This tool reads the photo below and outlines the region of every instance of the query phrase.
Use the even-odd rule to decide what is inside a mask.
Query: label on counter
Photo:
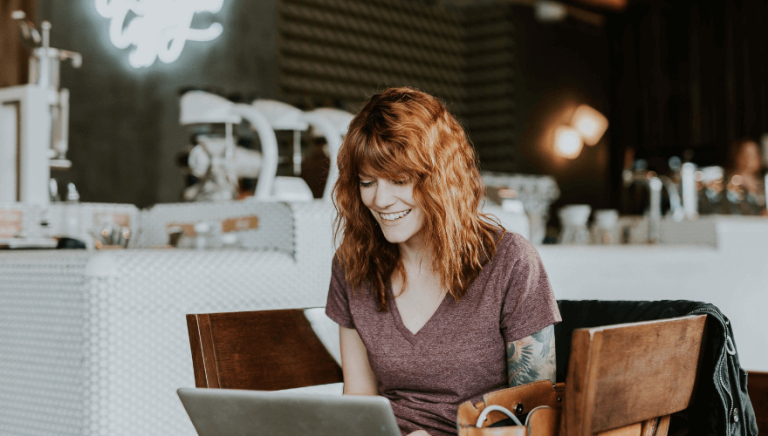
[[[220,222],[221,233],[227,233],[258,229],[259,217],[254,215],[252,216],[245,216],[225,219]],[[196,236],[198,232],[195,227],[205,223],[206,222],[190,223],[181,223],[173,222],[167,224],[166,228],[167,234],[181,233],[183,236],[192,237]],[[207,224],[205,228],[210,228]]]
[[[250,230],[258,228],[258,216],[246,216],[240,217],[227,219],[222,222],[222,232],[224,233],[248,230]]]
[[[23,212],[19,210],[0,210],[0,237],[16,237],[22,232],[23,224]]]

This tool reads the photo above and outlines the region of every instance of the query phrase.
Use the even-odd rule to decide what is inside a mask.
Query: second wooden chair
[[[203,314],[188,314],[187,319],[196,386],[202,388],[218,388],[264,390],[278,390],[341,382],[343,381],[341,369],[316,335],[302,309]]]

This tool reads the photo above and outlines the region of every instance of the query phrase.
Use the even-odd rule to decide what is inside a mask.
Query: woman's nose
[[[379,180],[376,184],[376,191],[374,199],[374,204],[376,208],[382,210],[386,210],[390,206],[396,201],[394,195],[391,183],[387,180]]]

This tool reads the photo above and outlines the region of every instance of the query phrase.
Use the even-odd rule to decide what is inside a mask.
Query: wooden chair
[[[756,416],[759,434],[768,434],[768,372],[760,372],[750,371],[748,374],[748,393]]]
[[[688,408],[695,388],[706,325],[706,315],[700,315],[662,320],[574,330],[566,386],[563,421],[559,436],[626,435],[646,436],[666,435],[669,427],[669,415]]]
[[[339,382],[343,381],[341,369],[315,334],[302,309],[203,314],[188,314],[187,320],[196,386],[202,388],[218,388],[264,390],[278,390]]]

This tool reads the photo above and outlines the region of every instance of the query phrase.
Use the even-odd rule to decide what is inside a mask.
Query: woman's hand
[[[418,431],[413,432],[406,436],[431,436],[426,431],[422,430],[418,430]]]

